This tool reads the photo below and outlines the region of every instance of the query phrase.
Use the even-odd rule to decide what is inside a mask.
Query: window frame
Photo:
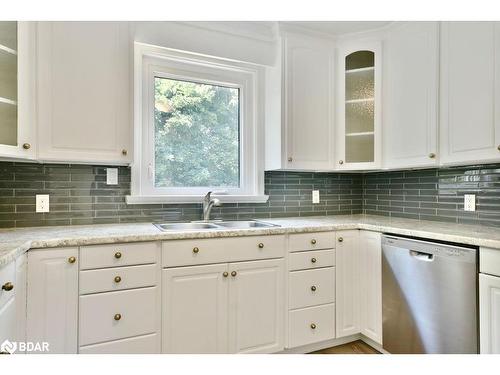
[[[256,65],[242,63],[148,45],[135,42],[134,73],[135,77],[134,100],[134,161],[132,165],[132,174],[131,195],[127,196],[127,203],[186,203],[199,202],[209,190],[223,202],[265,202],[269,198],[264,194],[263,143],[262,139],[263,113],[263,69]],[[182,80],[198,83],[216,85],[239,89],[239,144],[240,188],[202,187],[154,187],[154,180],[154,131],[155,127],[154,120],[154,77]]]

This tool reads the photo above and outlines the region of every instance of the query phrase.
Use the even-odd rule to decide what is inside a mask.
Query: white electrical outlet
[[[313,190],[312,193],[312,203],[315,204],[319,203],[320,201],[320,197],[319,190]]]
[[[118,169],[116,168],[107,168],[106,171],[106,183],[109,185],[117,185],[118,183]]]
[[[475,195],[471,194],[465,194],[464,197],[464,210],[467,211],[474,211],[476,210],[476,206]]]
[[[36,195],[36,212],[38,213],[49,212],[49,195],[43,194],[39,195]]]

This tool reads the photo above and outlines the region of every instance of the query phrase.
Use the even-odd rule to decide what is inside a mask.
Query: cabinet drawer
[[[15,262],[13,261],[8,264],[0,269],[0,308],[5,305],[10,298],[14,296],[15,291],[16,287],[15,272]],[[10,290],[1,289],[4,285],[6,289],[10,287],[9,282],[14,288]]]
[[[290,258],[289,269],[290,271],[311,269],[325,267],[329,267],[334,266],[335,262],[335,255],[334,250],[319,250],[315,251],[310,251],[290,253]]]
[[[498,249],[484,248],[480,248],[480,256],[479,260],[480,266],[480,272],[497,276],[500,276],[500,250]]]
[[[120,290],[144,287],[153,286],[157,284],[157,264],[144,265],[112,268],[80,271],[80,280],[79,284],[80,294],[86,294]]]
[[[181,240],[165,241],[162,245],[162,257],[163,267],[168,267],[217,263],[275,258],[284,257],[285,251],[285,237],[281,235],[271,235],[269,236],[257,236],[211,239]]]
[[[313,233],[306,233],[294,234],[290,235],[289,240],[289,247],[291,252],[312,250],[325,249],[330,249],[335,247],[335,232],[315,232]]]
[[[147,335],[135,337],[98,344],[80,347],[79,352],[81,354],[155,354],[159,353],[159,341],[158,334]]]
[[[335,298],[335,268],[329,266],[329,268],[301,271],[297,271],[289,273],[289,308],[293,309],[334,302]]]
[[[80,298],[80,319],[79,342],[80,346],[101,342],[110,341],[133,336],[142,335],[155,332],[157,328],[157,323],[159,303],[158,298],[158,290],[156,286],[152,288],[148,288],[113,292],[82,296]],[[120,320],[115,320],[115,314],[121,314]]]
[[[157,261],[158,251],[158,243],[154,242],[146,242],[142,243],[130,243],[122,244],[102,245],[84,246],[80,248],[80,270],[111,267],[155,263]]]
[[[305,345],[335,338],[335,304],[329,304],[327,305],[317,306],[293,311],[289,312],[289,348]]]

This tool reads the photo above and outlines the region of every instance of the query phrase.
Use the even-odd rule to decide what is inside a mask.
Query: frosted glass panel
[[[375,86],[374,71],[375,73],[374,60],[374,53],[370,51],[358,51],[346,56],[345,65],[345,145],[346,163],[374,162],[374,113],[375,109],[374,104]]]
[[[0,102],[0,144],[16,146],[17,144],[17,106],[7,104]]]
[[[347,134],[359,132],[369,132],[373,131],[374,107],[374,101],[365,101],[361,102],[348,103],[345,105],[346,121],[346,132]]]
[[[0,49],[0,98],[8,99],[13,101],[17,101],[17,56],[14,54],[8,53]]]
[[[0,21],[0,45],[8,48],[13,50],[17,50],[17,22],[13,21]]]

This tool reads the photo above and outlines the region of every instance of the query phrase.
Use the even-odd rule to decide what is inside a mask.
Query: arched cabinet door
[[[352,44],[347,44],[340,48],[339,52],[338,73],[339,80],[337,96],[339,100],[337,107],[338,111],[337,146],[337,168],[350,170],[379,168],[380,164],[380,139],[381,97],[380,93],[381,81],[381,44],[377,42],[357,42]]]

